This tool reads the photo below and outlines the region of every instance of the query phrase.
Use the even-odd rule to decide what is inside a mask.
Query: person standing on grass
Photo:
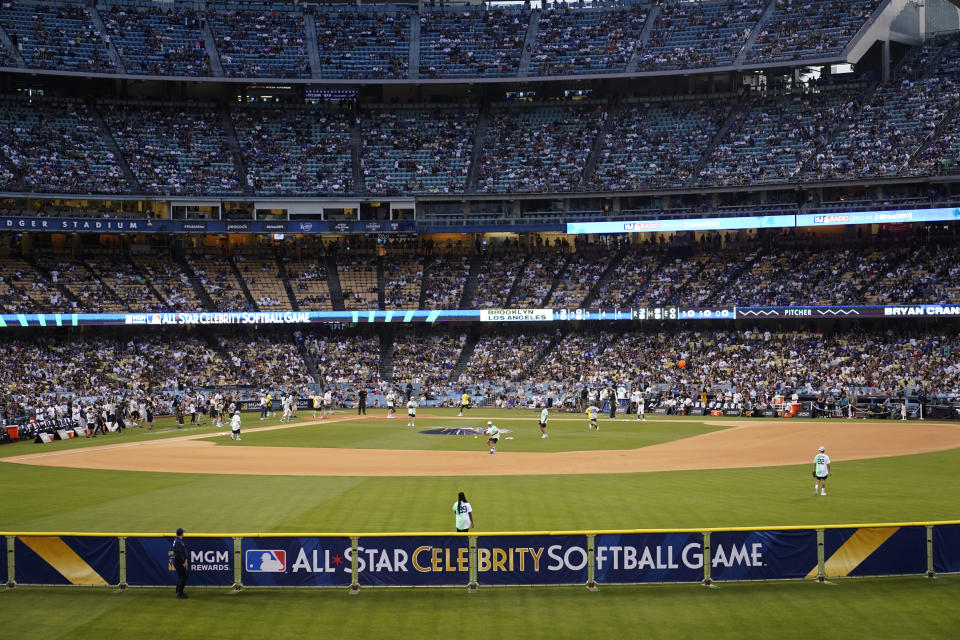
[[[368,394],[366,389],[361,386],[358,389],[358,400],[357,407],[358,415],[362,414],[366,416],[367,396]]]
[[[815,467],[813,473],[816,481],[814,495],[816,496],[819,490],[819,495],[824,496],[826,495],[825,487],[827,478],[831,475],[830,464],[830,458],[825,452],[825,446],[820,446],[818,452],[814,460]]]
[[[454,503],[453,507],[456,517],[455,523],[457,532],[466,532],[474,526],[472,512],[472,508],[470,504],[467,500],[463,492],[459,492],[457,502]]]
[[[644,396],[642,394],[638,394],[638,398],[636,403],[637,411],[637,421],[645,421],[645,401]]]
[[[542,434],[541,438],[544,439],[548,438],[548,435],[546,431],[547,427],[548,415],[548,410],[545,406],[541,411],[539,423],[539,428]]]
[[[488,436],[488,440],[487,444],[490,448],[489,454],[494,454],[496,450],[496,446],[499,440],[500,430],[490,421],[488,421],[486,429],[484,433]]]
[[[395,414],[395,407],[396,397],[392,389],[390,389],[386,397],[387,407],[388,411],[387,414],[387,418],[394,418]]]
[[[231,439],[237,441],[241,440],[240,432],[241,426],[241,421],[240,412],[236,411],[233,415],[231,419]]]
[[[590,422],[587,428],[599,430],[597,422],[598,415],[601,411],[600,408],[595,405],[592,405],[587,408],[586,412],[590,417]]]
[[[178,578],[176,588],[176,598],[188,598],[184,591],[187,580],[187,571],[188,567],[187,554],[187,550],[183,538],[184,532],[182,528],[178,528],[176,532],[176,537],[173,543],[173,562]]]
[[[416,411],[418,407],[418,404],[415,398],[411,397],[407,402],[408,416],[408,427],[414,427],[415,423]]]

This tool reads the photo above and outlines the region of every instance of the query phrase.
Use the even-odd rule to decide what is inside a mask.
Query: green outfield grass
[[[548,588],[489,588],[470,595],[461,589],[368,589],[353,597],[342,591],[250,590],[231,596],[220,590],[192,590],[190,600],[174,600],[171,589],[132,589],[119,594],[105,589],[44,589],[20,587],[0,594],[0,603],[7,611],[4,622],[5,638],[60,638],[101,640],[105,637],[201,638],[211,640],[222,638],[265,639],[327,637],[408,639],[466,637],[476,640],[522,638],[710,638],[714,639],[773,638],[955,638],[960,616],[960,576],[942,578],[847,579],[828,586],[807,582],[727,584],[715,590],[693,585],[663,585],[636,587],[603,587],[593,594],[580,587]]]

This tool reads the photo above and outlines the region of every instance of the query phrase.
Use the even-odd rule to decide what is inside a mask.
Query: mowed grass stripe
[[[8,497],[0,513],[0,530],[163,531],[182,526],[192,531],[255,532],[266,531],[330,532],[443,531],[453,528],[451,506],[459,490],[465,492],[474,506],[478,532],[513,530],[569,530],[830,524],[959,519],[960,483],[956,483],[956,469],[960,467],[960,449],[926,454],[836,463],[828,497],[814,497],[809,465],[737,469],[598,475],[454,477],[302,477],[151,473],[52,468],[0,463],[0,481]]]
[[[694,585],[604,586],[592,594],[581,587],[487,588],[469,596],[463,589],[366,589],[353,598],[343,590],[325,591],[293,590],[249,590],[230,596],[222,590],[191,590],[191,600],[175,602],[171,589],[132,589],[120,594],[103,589],[47,589],[22,587],[0,594],[0,602],[17,615],[7,616],[5,631],[15,638],[101,639],[105,635],[140,638],[148,628],[164,638],[201,638],[211,640],[242,637],[246,640],[312,637],[321,629],[335,630],[338,636],[404,639],[436,638],[469,625],[469,637],[481,640],[520,637],[538,639],[641,637],[648,638],[710,637],[722,640],[749,637],[810,638],[813,625],[817,636],[859,638],[954,638],[960,618],[955,603],[960,595],[960,577],[950,576],[932,581],[921,577],[842,580],[830,586],[807,582],[725,584],[714,590]]]

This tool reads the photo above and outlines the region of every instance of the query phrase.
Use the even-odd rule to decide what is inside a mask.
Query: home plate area
[[[430,429],[420,431],[421,434],[432,435],[470,436],[477,436],[484,435],[485,427],[442,427]],[[512,433],[512,430],[506,429],[500,429],[500,434],[507,434]]]

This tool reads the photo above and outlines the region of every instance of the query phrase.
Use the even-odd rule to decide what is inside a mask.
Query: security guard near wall
[[[186,547],[183,538],[184,532],[182,528],[178,528],[176,532],[176,537],[173,543],[173,563],[178,576],[176,591],[176,598],[189,598],[184,592],[187,579],[188,556]]]

